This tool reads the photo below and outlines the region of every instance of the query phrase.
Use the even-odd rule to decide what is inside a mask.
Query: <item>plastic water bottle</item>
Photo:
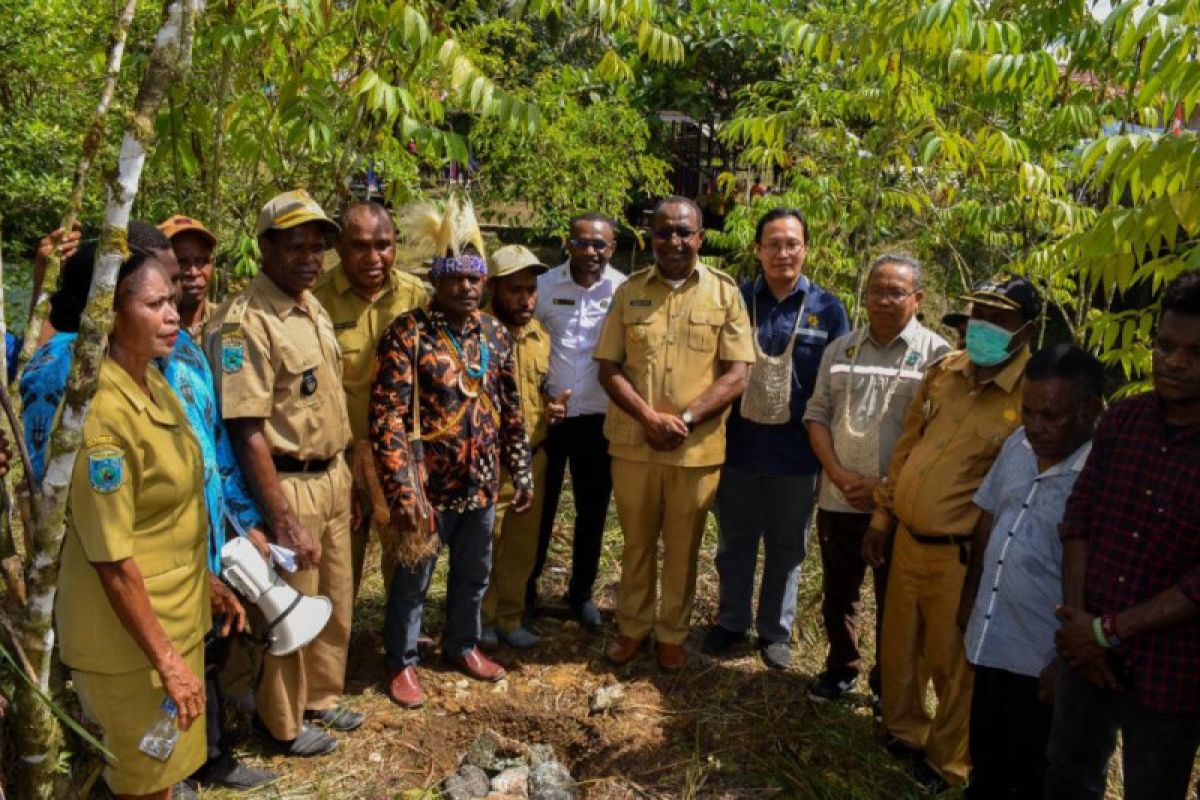
[[[171,754],[179,736],[179,732],[177,724],[177,709],[173,700],[169,696],[163,700],[158,718],[148,727],[139,744],[139,748],[142,752],[159,761],[166,761]]]

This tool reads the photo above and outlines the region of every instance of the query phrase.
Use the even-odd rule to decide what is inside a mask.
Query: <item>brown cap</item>
[[[173,215],[158,225],[158,229],[169,239],[173,240],[178,235],[188,232],[193,232],[198,234],[208,242],[211,246],[215,247],[218,239],[199,220],[183,215]]]
[[[266,204],[260,213],[256,231],[259,236],[269,230],[283,230],[290,229],[309,222],[317,222],[331,234],[336,235],[340,233],[340,226],[328,217],[318,203],[302,188],[277,195]]]
[[[543,263],[527,248],[521,245],[514,244],[500,247],[493,252],[490,261],[491,268],[490,277],[501,277],[517,273],[526,269],[533,269],[536,275],[548,272],[549,267]]]
[[[1026,278],[1006,273],[999,273],[975,285],[969,293],[964,296],[964,300],[969,301],[973,304],[1006,310],[1020,311],[1027,321],[1036,318],[1041,311],[1041,299],[1034,285]]]

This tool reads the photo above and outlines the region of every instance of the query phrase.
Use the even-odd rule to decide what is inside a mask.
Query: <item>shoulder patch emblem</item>
[[[123,482],[124,454],[118,450],[105,448],[89,454],[88,459],[88,471],[90,483],[94,491],[103,494],[110,494],[119,489]]]
[[[820,319],[818,315],[814,314],[810,314],[807,318],[806,322],[808,327],[813,328],[818,327],[820,323]]]
[[[853,359],[857,350],[857,346],[851,345],[845,352],[844,357],[847,359]]]
[[[906,357],[904,364],[910,367],[915,366],[919,363],[920,356],[919,352],[915,351],[910,351]]]
[[[221,356],[222,372],[227,373],[237,373],[243,368],[245,360],[245,343],[242,337],[225,337],[222,341],[222,352]]]

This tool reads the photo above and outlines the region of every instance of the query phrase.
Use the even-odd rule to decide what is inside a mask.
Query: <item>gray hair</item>
[[[913,290],[916,291],[922,287],[922,265],[917,259],[907,254],[899,253],[884,253],[876,258],[870,266],[867,277],[867,283],[878,269],[887,264],[897,264],[908,268],[913,276]]]

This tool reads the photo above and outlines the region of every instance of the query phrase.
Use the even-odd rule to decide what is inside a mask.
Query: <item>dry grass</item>
[[[468,682],[431,659],[419,669],[431,702],[417,712],[402,712],[381,693],[383,587],[377,573],[367,580],[357,606],[347,702],[372,715],[362,730],[342,738],[342,747],[330,757],[299,763],[265,755],[250,737],[242,754],[253,763],[277,770],[278,784],[256,796],[296,798],[437,798],[436,785],[454,766],[466,746],[486,727],[530,742],[550,742],[582,783],[588,800],[639,798],[794,798],[835,799],[921,798],[903,766],[892,760],[877,744],[867,696],[861,694],[853,702],[818,705],[807,699],[806,687],[822,668],[826,645],[819,618],[820,563],[812,551],[802,571],[794,666],[786,672],[767,671],[751,648],[719,662],[698,654],[700,636],[715,615],[717,582],[712,563],[716,533],[711,519],[703,550],[689,667],[677,676],[661,675],[648,655],[615,672],[603,662],[602,646],[615,632],[611,622],[603,637],[583,634],[553,606],[535,623],[546,641],[528,654],[502,649],[497,657],[511,669],[509,677],[497,686]],[[570,498],[566,495],[542,590],[545,599],[563,596],[569,559]],[[597,599],[602,608],[611,609],[615,597],[621,541],[615,518],[610,516]],[[587,699],[597,687],[618,681],[625,683],[626,699],[617,711],[589,716]],[[445,575],[439,570],[426,616],[431,630],[440,629]],[[205,792],[204,798],[233,798],[225,792]],[[867,650],[873,650],[869,626],[864,626]]]

